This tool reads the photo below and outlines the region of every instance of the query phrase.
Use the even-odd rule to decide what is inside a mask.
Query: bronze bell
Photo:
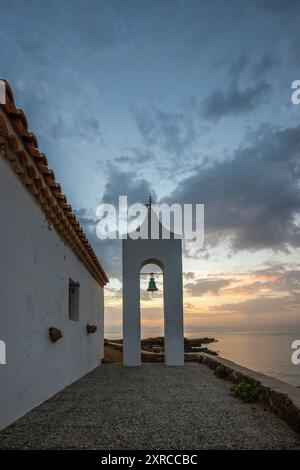
[[[152,272],[150,275],[149,285],[147,291],[151,292],[158,291],[158,289],[155,282],[154,274]]]

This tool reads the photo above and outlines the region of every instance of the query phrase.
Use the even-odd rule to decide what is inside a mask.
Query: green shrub
[[[261,390],[257,385],[250,383],[244,382],[240,382],[242,383],[234,384],[231,388],[231,390],[234,395],[242,399],[242,401],[246,402],[247,403],[254,403],[264,398],[263,392]]]
[[[226,370],[224,366],[219,364],[214,367],[214,372],[217,377],[223,379],[226,377]]]

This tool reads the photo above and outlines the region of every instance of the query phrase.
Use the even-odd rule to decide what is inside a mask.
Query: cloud
[[[199,297],[207,293],[217,295],[222,288],[228,285],[232,282],[232,279],[227,279],[207,278],[205,279],[201,279],[193,283],[188,283],[184,286],[188,294],[194,297]]]
[[[158,147],[172,156],[177,156],[182,157],[189,148],[190,150],[197,139],[197,133],[195,128],[194,121],[187,113],[182,111],[174,112],[165,111],[159,108],[143,106],[135,110],[134,117],[137,127],[142,137],[144,142],[147,147]]]
[[[249,63],[247,58],[245,54],[240,54],[240,56],[235,60],[231,63],[229,70],[229,75],[231,79],[231,80],[235,80],[244,72],[247,67]]]
[[[206,248],[221,244],[228,239],[231,247],[234,251],[268,249],[287,251],[289,246],[300,247],[300,229],[295,220],[296,214],[300,213],[300,193],[299,186],[300,168],[299,163],[300,141],[300,126],[278,130],[263,126],[248,136],[245,144],[239,147],[228,160],[217,162],[208,167],[200,166],[192,176],[183,180],[170,197],[166,198],[166,202],[197,203],[205,203],[205,232]],[[149,194],[156,195],[148,181],[134,172],[123,171],[108,162],[107,166],[108,176],[104,191],[103,202],[117,203],[118,195],[127,195],[130,203],[147,201]],[[97,253],[110,276],[121,278],[121,245],[119,241],[109,240],[99,242],[95,237],[95,220],[82,210],[78,215],[95,245]],[[203,284],[198,286],[198,294],[202,295],[207,287]],[[187,286],[195,292],[196,287]],[[215,292],[219,284],[214,284]],[[268,287],[260,285],[261,290]]]
[[[2,73],[12,85],[17,105],[24,109],[29,119],[30,127],[37,136],[44,152],[51,155],[53,167],[55,162],[67,157],[73,158],[81,145],[86,147],[92,140],[95,146],[103,143],[101,103],[102,93],[97,82],[99,78],[99,60],[109,52],[113,54],[121,45],[118,17],[109,6],[91,0],[88,4],[83,0],[73,0],[71,9],[67,3],[56,0],[49,2],[39,2],[35,0],[27,0],[26,4],[19,0],[12,0],[1,6],[0,25],[0,40],[1,44],[0,57]]]
[[[206,294],[210,295],[231,296],[250,296],[260,294],[277,297],[279,293],[283,296],[300,294],[300,269],[289,269],[282,264],[272,267],[264,268],[242,273],[229,278],[230,273],[218,273],[218,277],[210,276],[203,279],[198,279],[193,282],[188,283],[184,286],[188,295],[195,296],[202,296]],[[187,274],[192,274],[191,278],[195,279],[195,273],[183,273],[184,279],[188,278]]]
[[[257,294],[261,292],[265,295],[278,295],[278,293],[287,295],[288,294],[294,295],[295,294],[300,293],[300,269],[294,269],[288,270],[283,265],[274,269],[268,268],[247,273],[240,278],[240,276],[236,281],[240,284],[231,286],[222,290],[221,294],[225,296],[229,295],[246,296]],[[252,282],[246,282],[250,278]],[[245,281],[243,281],[243,277],[245,277]]]
[[[255,3],[259,6],[258,7],[263,9],[269,13],[274,15],[285,16],[294,16],[299,10],[300,6],[298,0],[259,0]]]
[[[241,146],[232,154],[230,159],[216,163],[210,167],[199,167],[194,175],[182,181],[166,201],[184,203],[203,203],[205,207],[205,242],[207,247],[229,240],[231,247],[234,251],[268,249],[287,251],[289,246],[295,247],[300,246],[300,228],[295,219],[296,215],[300,213],[300,191],[299,187],[300,169],[299,161],[300,149],[300,125],[293,128],[279,129],[273,129],[262,127],[249,137],[247,146]]]
[[[267,72],[277,66],[280,60],[277,56],[276,60],[275,57],[273,53],[265,53],[260,60],[252,65],[252,75],[255,79],[255,77],[260,77]]]
[[[153,302],[155,298],[157,299],[161,299],[162,297],[162,293],[158,291],[159,292],[148,292],[147,290],[143,289],[141,289],[140,294],[140,298],[142,302],[142,303],[149,302]]]
[[[193,272],[188,271],[190,272],[183,272],[183,277],[186,279],[194,279],[195,277],[195,273]]]
[[[127,195],[129,204],[138,202],[143,203],[147,202],[150,194],[156,199],[155,192],[147,181],[133,172],[127,171],[122,171],[112,164],[108,162],[107,167],[108,175],[102,199],[102,203],[110,203],[118,207],[118,199],[120,195]],[[122,269],[121,262],[121,240],[113,240],[109,239],[103,240],[99,240],[96,235],[96,226],[98,221],[94,213],[85,208],[79,208],[74,210],[83,228],[91,242],[100,261],[109,277],[121,280],[121,273]]]
[[[240,296],[244,296],[256,294],[261,291],[269,290],[273,288],[272,282],[264,282],[254,281],[256,282],[248,283],[234,287],[230,287],[226,289],[222,290],[222,296],[226,296],[227,295],[231,296],[235,295]]]
[[[271,90],[271,85],[263,81],[259,82],[250,87],[241,90],[236,82],[232,82],[226,90],[214,90],[202,103],[202,115],[208,119],[213,121],[217,121],[225,116],[238,115],[252,111],[265,102],[265,101]]]
[[[268,288],[276,292],[287,292],[293,295],[300,292],[300,269],[289,269],[283,265],[276,265],[273,267],[269,267],[265,269],[257,270],[253,272],[253,276],[258,279],[261,279],[260,284],[266,288]]]
[[[289,296],[278,298],[263,297],[259,297],[241,302],[237,303],[223,304],[219,306],[211,307],[211,311],[214,311],[230,313],[240,313],[248,315],[273,314],[280,314],[280,315],[293,313],[299,316],[300,306],[300,295],[293,296]]]
[[[121,288],[113,288],[108,285],[106,288],[106,295],[107,293],[109,294],[108,296],[109,300],[114,300],[118,301],[118,300],[122,299],[123,291],[123,289]]]
[[[74,212],[87,236],[100,262],[109,278],[116,278],[121,280],[121,240],[113,240],[109,239],[103,240],[99,240],[96,235],[96,229],[97,219],[93,213],[85,208],[74,209]]]
[[[118,204],[118,199],[120,195],[128,196],[128,204],[138,203],[146,203],[148,200],[150,195],[156,200],[156,193],[148,181],[133,171],[123,171],[113,164],[107,162],[108,176],[105,186],[102,202],[107,203]],[[102,162],[99,162],[101,167]]]
[[[163,187],[163,179],[168,187],[174,185],[185,176],[190,175],[199,163],[208,164],[209,160],[209,152],[214,142],[207,135],[208,127],[200,123],[197,102],[194,96],[184,100],[171,111],[155,106],[140,106],[135,109],[133,116],[141,141],[136,145],[128,147],[126,155],[130,156],[131,164],[140,165],[140,170],[147,171],[158,187]]]
[[[156,159],[154,153],[148,149],[140,149],[137,147],[131,146],[126,148],[122,155],[114,159],[115,163],[132,169],[132,165],[143,165],[143,168],[147,164],[151,165]]]

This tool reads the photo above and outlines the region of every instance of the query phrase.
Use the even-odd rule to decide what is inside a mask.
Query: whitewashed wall
[[[140,270],[146,263],[157,264],[163,271],[164,323],[165,349],[165,363],[169,366],[184,366],[184,342],[183,319],[183,298],[182,275],[182,239],[175,239],[171,231],[171,239],[140,239],[134,240],[130,238],[122,240],[123,291],[123,340],[124,348],[123,361],[125,366],[141,366],[141,348],[140,344],[141,336],[140,307]],[[149,211],[148,216],[148,236],[151,237],[151,214]],[[160,223],[160,234],[163,229]]]
[[[100,364],[103,353],[104,309],[103,290],[69,248],[65,246],[54,229],[50,230],[44,214],[36,202],[11,169],[7,161],[0,155],[0,339],[6,342],[6,365],[0,365],[0,430],[30,410]],[[69,277],[80,283],[80,317],[78,323],[68,319],[68,295]],[[48,330],[52,325],[62,331],[63,337],[56,343],[51,342],[48,335]],[[86,323],[98,325],[96,334],[86,334]]]

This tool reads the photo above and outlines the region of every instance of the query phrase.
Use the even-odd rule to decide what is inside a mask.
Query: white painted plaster
[[[182,269],[182,241],[178,239],[159,239],[155,240],[149,239],[145,240],[141,239],[133,240],[129,238],[122,241],[123,281],[123,334],[124,356],[124,366],[141,366],[141,347],[140,343],[141,337],[140,314],[140,270],[147,262],[155,263],[160,266],[164,274],[164,322],[165,344],[165,363],[169,366],[180,366],[184,364],[183,316]]]
[[[61,240],[55,230],[50,228],[41,209],[10,167],[8,162],[0,155],[0,339],[6,343],[6,365],[0,365],[0,430],[36,406],[99,365],[103,355],[104,309],[103,290],[70,249]],[[68,300],[69,278],[80,283],[80,307],[79,322],[68,319]],[[54,326],[62,331],[63,337],[56,343],[51,342],[48,335],[48,328]],[[97,325],[98,329],[95,334],[86,334],[86,323]]]

